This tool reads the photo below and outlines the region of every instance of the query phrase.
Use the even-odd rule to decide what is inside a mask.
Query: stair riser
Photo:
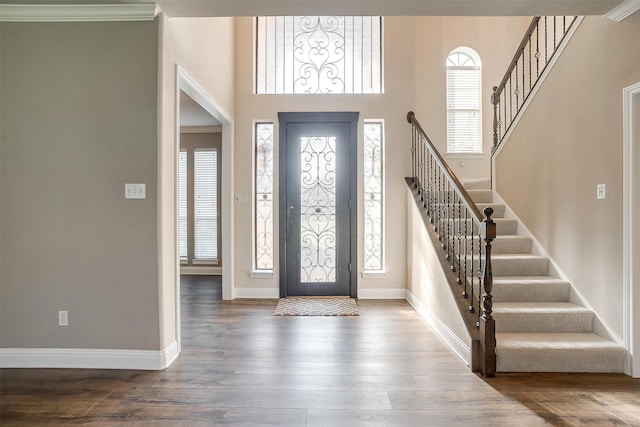
[[[538,333],[577,332],[592,332],[593,313],[588,311],[553,313],[503,313],[494,311],[493,316],[496,322],[496,332],[504,333],[511,332],[534,332]]]
[[[536,348],[514,349],[504,349],[496,348],[497,372],[564,372],[623,373],[625,368],[625,353],[623,348],[613,349],[573,349],[569,351],[562,349]]]
[[[496,231],[497,235],[513,235],[517,234],[517,228],[518,224],[517,220],[511,219],[497,218],[493,221],[496,223]],[[455,234],[458,232],[465,234],[465,220],[449,219],[448,222],[449,227],[448,229],[450,234]],[[474,230],[478,233],[478,228],[476,225],[472,230],[473,220],[466,220],[466,230],[469,235]],[[445,221],[443,226],[447,227],[447,222]]]
[[[492,271],[494,276],[546,276],[548,271],[548,259],[541,257],[532,257],[528,258],[506,259],[496,258],[492,258]],[[472,264],[470,259],[468,259],[466,265],[468,271],[476,271],[480,269],[480,265],[479,260],[474,259]]]
[[[532,240],[526,237],[518,238],[501,239],[498,237],[492,241],[492,254],[526,254],[531,252]],[[477,237],[474,238],[468,237],[460,243],[460,251],[463,252],[466,244],[467,253],[471,253],[471,250],[477,251],[479,247],[480,239]],[[451,243],[454,239],[452,237],[450,241]]]
[[[492,294],[493,298],[493,302],[567,302],[569,298],[569,291],[570,287],[568,283],[536,284],[507,284],[494,282]],[[477,296],[479,286],[475,285],[475,292]]]

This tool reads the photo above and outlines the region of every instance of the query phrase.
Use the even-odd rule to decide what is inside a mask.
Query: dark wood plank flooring
[[[215,278],[188,276],[182,279],[182,310],[183,344],[181,356],[169,369],[159,372],[136,371],[44,369],[5,369],[0,371],[0,425],[101,425],[194,426],[227,425],[353,426],[360,425],[409,426],[469,424],[474,426],[597,425],[640,426],[640,381],[624,375],[576,374],[499,374],[497,378],[485,380],[471,373],[462,361],[453,354],[405,301],[359,301],[360,317],[272,317],[276,300],[255,300],[221,301],[220,281]]]

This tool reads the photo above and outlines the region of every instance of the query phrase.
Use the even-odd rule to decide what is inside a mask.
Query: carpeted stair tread
[[[474,202],[479,203],[491,203],[493,200],[493,191],[486,189],[480,190],[471,189],[467,191],[470,196]]]
[[[487,178],[478,178],[474,179],[466,179],[462,181],[463,187],[468,190],[480,189],[485,190],[491,188],[491,180]]]
[[[626,353],[624,347],[591,332],[582,333],[496,333],[496,342],[497,372],[624,372]]]
[[[494,276],[493,287],[493,302],[564,302],[568,301],[570,289],[570,282],[549,276]]]
[[[493,316],[496,321],[496,332],[539,332],[543,333],[566,332],[592,332],[593,312],[587,308],[568,302],[494,302],[493,307]]]
[[[470,179],[462,182],[481,212],[488,206],[494,210],[492,217],[496,223],[497,235],[492,244],[493,298],[493,316],[496,322],[497,353],[497,372],[624,372],[626,352],[623,347],[593,332],[594,313],[589,309],[569,302],[571,284],[565,280],[549,276],[549,258],[532,254],[533,238],[518,235],[518,220],[504,217],[506,209],[504,204],[494,202],[490,179]],[[451,237],[447,244],[458,253],[475,253],[482,242],[477,236],[467,237],[461,240]],[[452,219],[447,223],[451,235],[471,233],[471,220]],[[470,275],[480,270],[480,261],[476,255],[467,256],[463,274]],[[465,210],[456,206],[452,209],[438,210],[454,217],[465,214]],[[480,286],[477,279],[466,278],[474,284],[474,294],[479,296]],[[443,192],[441,201],[452,195]]]
[[[504,217],[505,211],[505,206],[504,204],[489,202],[491,203],[476,203],[476,205],[479,209],[483,213],[485,208],[490,207],[495,211],[492,215],[492,219],[500,218]]]

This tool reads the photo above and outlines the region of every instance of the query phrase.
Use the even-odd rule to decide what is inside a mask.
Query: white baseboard
[[[404,288],[372,288],[368,289],[364,288],[358,288],[358,299],[403,299],[403,300],[407,298],[407,290]]]
[[[254,288],[234,287],[234,294],[235,298],[242,298],[265,299],[278,299],[280,295],[278,288]]]
[[[85,349],[63,348],[0,348],[0,368],[71,368],[94,369],[121,369],[144,370],[163,370],[172,364],[178,356],[178,349],[176,341],[173,341],[164,351],[142,350]]]
[[[462,340],[430,310],[416,297],[408,289],[406,292],[407,300],[427,323],[428,323],[453,351],[469,366],[471,358],[470,346]]]

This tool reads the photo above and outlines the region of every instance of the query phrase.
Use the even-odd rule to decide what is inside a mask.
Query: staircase
[[[569,301],[571,286],[569,282],[550,275],[549,259],[532,253],[532,238],[518,235],[518,223],[516,219],[505,218],[505,205],[494,202],[488,179],[464,182],[465,188],[481,210],[490,205],[494,210],[494,220],[497,225],[497,236],[493,243],[493,314],[496,324],[496,372],[624,372],[626,352],[623,347],[593,332],[594,313],[589,309]]]

